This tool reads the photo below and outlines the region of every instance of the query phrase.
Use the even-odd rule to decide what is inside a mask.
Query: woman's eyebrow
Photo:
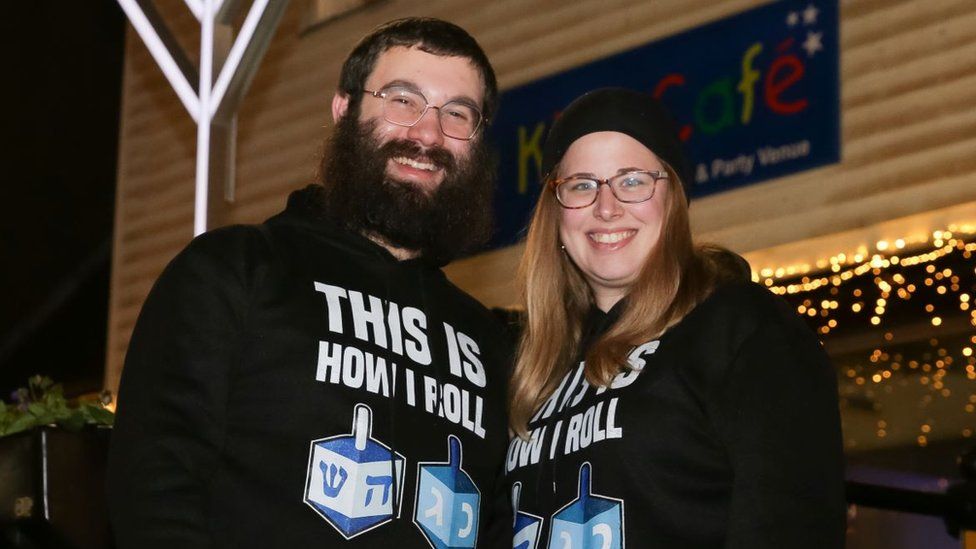
[[[575,172],[577,173],[570,174],[564,177],[563,179],[578,177],[586,177],[593,178],[597,177],[593,173],[589,172]]]
[[[620,168],[616,171],[616,175],[636,171],[654,171],[643,168],[636,167],[630,166],[632,167],[624,167]],[[594,178],[598,177],[594,173],[590,172],[577,172],[566,176],[563,178],[576,177],[590,177]]]

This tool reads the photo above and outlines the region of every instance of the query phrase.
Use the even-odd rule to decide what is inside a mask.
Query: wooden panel
[[[756,267],[786,262],[812,261],[836,251],[896,236],[899,227],[917,227],[932,223],[976,222],[976,90],[976,4],[970,0],[853,0],[841,2],[842,163],[695,201],[692,206],[693,227],[700,238],[723,243],[745,254]],[[452,20],[468,29],[487,50],[503,88],[510,88],[767,2],[763,0],[627,0],[566,2],[562,0],[394,0],[380,2],[301,35],[304,0],[292,0],[239,112],[236,203],[216,205],[210,216],[220,224],[257,222],[279,211],[289,190],[306,185],[316,173],[321,147],[331,128],[329,105],[342,60],[361,35],[383,21],[408,15],[430,15]],[[129,30],[126,53],[106,385],[115,388],[130,333],[142,301],[161,269],[191,239],[195,127],[135,33]],[[509,305],[515,298],[511,279],[522,249],[517,246],[460,261],[446,269],[453,280],[489,305]],[[196,57],[200,28],[181,2],[158,2],[159,8],[192,58]]]

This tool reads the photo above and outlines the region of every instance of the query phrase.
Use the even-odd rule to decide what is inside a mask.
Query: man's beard
[[[374,136],[375,121],[359,123],[352,111],[338,121],[322,162],[321,181],[326,191],[324,208],[332,220],[352,231],[376,238],[391,246],[419,252],[422,256],[441,264],[476,249],[490,238],[492,227],[492,199],[495,164],[490,149],[481,137],[474,142],[468,157],[458,159],[441,146],[424,150],[415,142],[399,139],[380,144]],[[401,156],[434,164],[443,172],[443,179],[435,189],[427,190],[417,184],[388,178],[386,172],[389,159]]]

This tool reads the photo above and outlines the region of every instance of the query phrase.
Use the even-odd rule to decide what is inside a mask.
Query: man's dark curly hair
[[[474,38],[463,29],[455,24],[433,18],[410,17],[394,20],[382,25],[366,36],[354,47],[344,63],[340,74],[339,91],[349,97],[349,112],[358,113],[365,81],[372,72],[380,55],[394,46],[413,47],[436,56],[462,57],[469,59],[481,74],[484,87],[482,111],[487,126],[497,108],[498,94],[496,77],[486,55]]]

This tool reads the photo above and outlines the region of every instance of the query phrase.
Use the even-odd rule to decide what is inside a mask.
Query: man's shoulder
[[[443,275],[443,290],[458,308],[464,308],[472,314],[481,315],[487,317],[491,314],[485,306],[473,296],[453,283],[446,275]]]
[[[195,237],[180,254],[195,259],[239,259],[247,255],[255,255],[265,253],[269,251],[271,244],[270,236],[263,225],[232,225],[213,229]]]
[[[245,277],[268,263],[273,256],[271,240],[262,227],[257,225],[234,225],[214,229],[193,238],[187,246],[174,257],[163,272],[163,277],[200,276],[234,277],[239,276]]]
[[[512,338],[502,319],[490,310],[476,298],[456,285],[445,277],[444,280],[446,297],[451,300],[452,306],[471,323],[476,325],[482,333],[507,341]]]

